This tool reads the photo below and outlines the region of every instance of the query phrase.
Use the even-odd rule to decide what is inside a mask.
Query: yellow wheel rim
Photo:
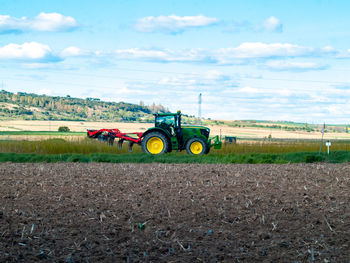
[[[193,154],[200,154],[203,150],[203,146],[200,142],[196,141],[194,142],[190,145],[190,149]]]
[[[164,143],[163,142],[160,138],[156,137],[153,137],[148,140],[146,146],[147,144],[147,150],[152,154],[157,154],[161,153],[164,147]]]

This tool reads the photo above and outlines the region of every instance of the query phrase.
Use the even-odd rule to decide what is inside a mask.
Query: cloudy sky
[[[202,116],[219,119],[246,119],[287,120],[312,123],[349,123],[350,109],[350,1],[344,0],[273,0],[206,0],[132,0],[73,0],[48,1],[44,0],[0,0],[0,84],[2,89],[13,92],[31,92],[50,95],[81,97],[93,97],[109,101],[124,101],[134,103],[161,104],[173,111],[180,109],[186,114],[197,115],[199,93],[203,94]]]

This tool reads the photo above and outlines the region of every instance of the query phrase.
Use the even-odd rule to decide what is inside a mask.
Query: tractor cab
[[[176,136],[181,130],[181,112],[179,111],[176,113],[170,113],[154,114],[155,116],[155,127],[165,130],[172,136]]]

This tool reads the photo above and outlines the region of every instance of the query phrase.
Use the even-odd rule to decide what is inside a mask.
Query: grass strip
[[[148,155],[143,153],[125,154],[91,153],[93,154],[74,154],[69,153],[65,154],[37,154],[15,153],[0,153],[0,162],[14,162],[18,163],[33,162],[45,162],[49,163],[58,162],[83,162],[81,163],[92,162],[121,163],[217,163],[223,164],[236,163],[242,163],[261,164],[265,163],[270,164],[293,163],[307,163],[322,162],[337,163],[350,162],[350,152],[346,151],[336,151],[338,152],[332,152],[330,155],[311,152],[288,153],[280,154],[212,154],[201,156],[196,156],[173,153],[162,155]]]
[[[0,140],[0,152],[7,153],[25,153],[48,154],[65,154],[69,153],[74,154],[91,154],[95,153],[118,154],[124,154],[128,153],[127,143],[124,143],[124,147],[120,150],[117,146],[117,142],[113,147],[108,146],[106,142],[102,142],[97,140],[93,140],[86,138],[81,138],[81,140],[64,140],[71,138],[68,136],[58,138],[51,138],[44,140],[35,141],[25,140]],[[298,152],[311,152],[318,153],[320,146],[319,142],[263,142],[257,143],[245,142],[247,143],[228,144],[224,144],[221,150],[211,149],[209,156],[217,155],[244,154],[280,154]],[[332,142],[331,151],[350,151],[350,143],[346,142]],[[134,153],[141,153],[141,147],[135,144],[133,148]],[[185,150],[180,154],[187,155]],[[323,146],[321,150],[326,151],[325,146]]]

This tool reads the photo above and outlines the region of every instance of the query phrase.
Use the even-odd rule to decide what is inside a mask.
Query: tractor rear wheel
[[[163,154],[169,151],[169,143],[166,136],[161,133],[157,132],[151,132],[144,137],[141,143],[141,147],[143,151],[144,152],[150,154]]]
[[[189,140],[186,145],[186,150],[188,154],[199,155],[207,154],[209,151],[209,147],[205,141],[201,138],[193,138]]]

